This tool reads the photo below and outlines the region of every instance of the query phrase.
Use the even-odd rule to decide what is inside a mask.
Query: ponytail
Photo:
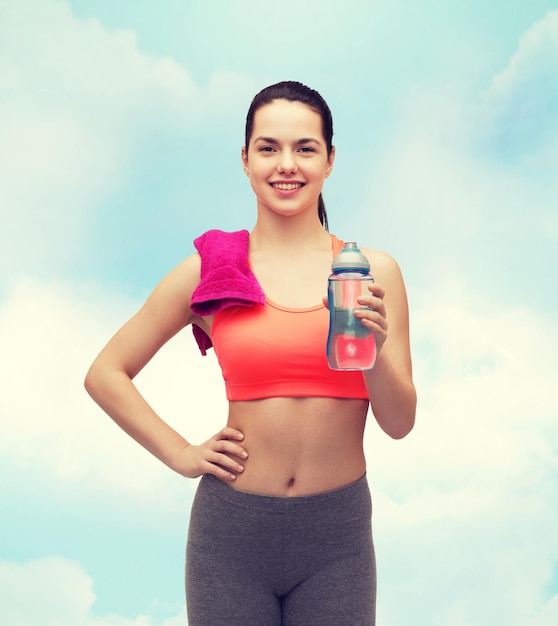
[[[318,215],[321,223],[325,230],[329,232],[328,222],[326,210],[325,205],[322,194],[320,193],[318,201]]]

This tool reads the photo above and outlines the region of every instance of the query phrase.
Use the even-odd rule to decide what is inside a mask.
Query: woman
[[[375,565],[371,531],[371,505],[362,443],[368,404],[381,428],[393,438],[403,438],[413,428],[416,403],[410,358],[407,300],[398,264],[385,253],[364,249],[376,280],[357,315],[375,336],[378,354],[374,369],[361,372],[334,372],[327,367],[325,352],[328,318],[324,295],[333,257],[342,243],[327,232],[327,220],[321,194],[324,181],[331,174],[335,155],[331,114],[321,95],[298,82],[283,82],[266,88],[254,98],[247,117],[242,163],[257,199],[257,220],[244,248],[233,235],[212,231],[195,241],[199,252],[187,258],[160,282],[139,312],[116,333],[91,366],[85,385],[92,397],[125,431],[172,469],[189,478],[201,477],[192,510],[187,549],[187,598],[189,626],[237,625],[373,625],[375,620]],[[165,423],[141,396],[131,381],[163,344],[190,323],[202,348],[213,342],[225,378],[229,408],[227,425],[202,445],[191,443]],[[213,251],[232,241],[232,254],[245,257],[240,272],[256,285],[252,303],[218,300],[206,310],[200,292],[211,293],[211,239],[214,235]]]

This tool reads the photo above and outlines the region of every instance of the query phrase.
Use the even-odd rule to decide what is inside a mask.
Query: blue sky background
[[[191,2],[0,0],[0,623],[15,626],[175,626],[185,623],[182,572],[187,521],[195,483],[174,475],[121,433],[86,396],[81,383],[89,363],[111,334],[135,311],[161,277],[193,249],[192,239],[208,228],[252,228],[256,205],[240,163],[244,119],[251,97],[263,86],[282,79],[298,79],[321,91],[333,110],[337,163],[324,191],[332,233],[390,252],[400,262],[409,292],[414,363],[419,402],[417,427],[405,441],[390,441],[371,419],[366,436],[379,572],[379,626],[554,626],[558,621],[558,334],[556,323],[558,308],[558,4],[549,0],[465,1],[342,0],[269,3],[253,0]],[[203,441],[222,425],[227,404],[214,357],[200,358],[188,328],[161,351],[137,381],[158,412],[190,440]]]

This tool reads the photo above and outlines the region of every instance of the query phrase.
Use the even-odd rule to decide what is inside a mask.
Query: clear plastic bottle
[[[328,281],[328,297],[330,316],[330,323],[326,350],[329,367],[335,370],[365,370],[373,368],[376,357],[376,348],[375,337],[354,314],[355,309],[366,309],[356,301],[360,295],[369,295],[368,287],[374,280],[369,272],[370,266],[368,259],[363,255],[355,242],[346,242],[344,248],[333,260],[331,274]]]

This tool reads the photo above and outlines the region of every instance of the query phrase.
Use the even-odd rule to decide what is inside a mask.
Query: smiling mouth
[[[278,183],[271,183],[271,186],[276,189],[286,191],[291,191],[302,187],[304,183],[288,183],[280,182]]]

